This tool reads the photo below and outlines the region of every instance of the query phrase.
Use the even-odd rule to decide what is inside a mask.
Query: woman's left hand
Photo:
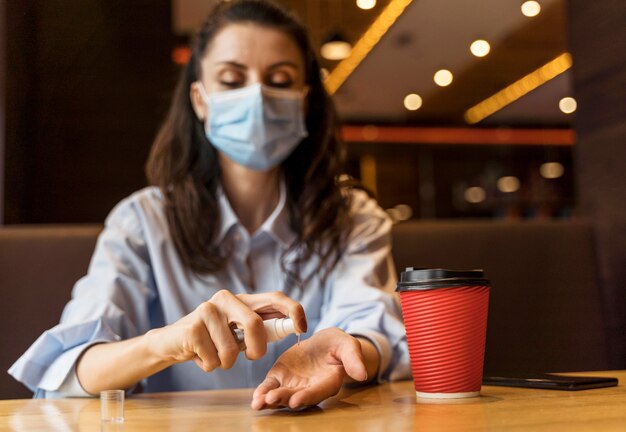
[[[265,380],[258,386],[253,395],[252,408],[257,410],[282,407],[297,408],[314,405],[338,393],[346,377],[349,377],[356,381],[367,381],[367,372],[360,344],[357,339],[336,328],[329,328],[316,333],[310,338],[290,348],[280,356],[268,373]]]

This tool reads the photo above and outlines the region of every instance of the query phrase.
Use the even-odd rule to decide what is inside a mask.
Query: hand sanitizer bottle
[[[265,320],[263,322],[265,329],[268,343],[280,340],[292,334],[297,334],[293,320],[290,318],[275,318],[271,319]],[[244,339],[244,330],[239,328],[233,328],[233,332],[238,344],[243,345]]]

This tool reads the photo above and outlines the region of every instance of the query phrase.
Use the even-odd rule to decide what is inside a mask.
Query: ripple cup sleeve
[[[406,331],[412,371],[417,398],[439,399],[475,397],[479,395],[481,387],[485,348],[490,281],[484,278],[483,270],[461,271],[442,269],[424,269],[408,268],[402,273],[396,290],[399,294]]]

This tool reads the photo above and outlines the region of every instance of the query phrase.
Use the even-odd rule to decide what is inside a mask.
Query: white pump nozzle
[[[267,336],[267,342],[273,342],[284,338],[291,334],[296,333],[296,331],[293,320],[290,318],[276,318],[274,319],[265,320],[263,324],[265,328]]]

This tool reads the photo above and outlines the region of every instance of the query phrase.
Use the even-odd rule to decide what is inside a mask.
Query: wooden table
[[[337,430],[344,432],[437,430],[442,431],[499,431],[506,430],[529,431],[626,431],[626,371],[589,372],[587,375],[614,376],[619,378],[619,387],[572,392],[484,386],[480,398],[425,404],[416,404],[412,382],[398,382],[358,389],[345,389],[336,397],[325,401],[320,407],[301,412],[277,411],[254,411],[249,407],[252,389],[235,390],[167,393],[138,395],[125,400],[125,423],[119,425],[101,424],[99,417],[100,401],[95,399],[17,400],[0,401],[0,430],[49,431],[240,431],[323,432]]]

